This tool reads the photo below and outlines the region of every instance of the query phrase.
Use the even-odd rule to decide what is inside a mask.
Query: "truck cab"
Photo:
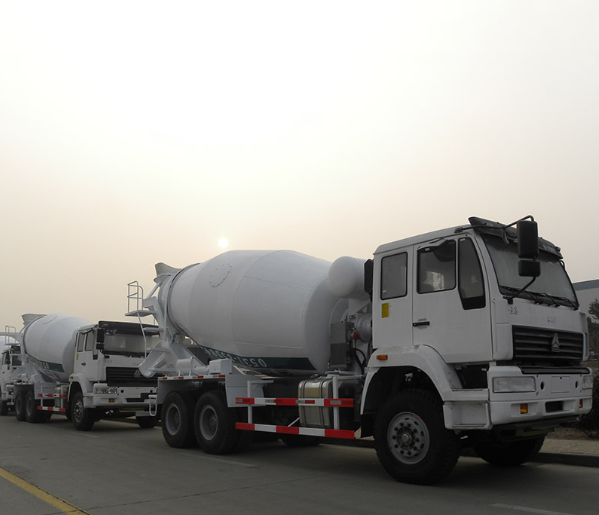
[[[14,387],[13,382],[18,377],[21,372],[22,366],[20,346],[16,343],[12,344],[7,344],[2,351],[0,358],[0,393],[1,399],[0,412],[0,416],[5,416],[14,405]]]
[[[452,228],[380,246],[374,254],[372,341],[373,351],[369,361],[362,409],[366,422],[373,413],[372,424],[390,399],[404,391],[415,389],[430,392],[442,404],[443,425],[464,440],[473,442],[481,457],[496,462],[521,460],[541,444],[544,433],[591,410],[592,374],[582,363],[588,359],[589,349],[585,315],[579,311],[577,298],[564,266],[560,249],[546,240],[538,239],[538,252],[534,259],[522,259],[518,249],[524,240],[513,227],[471,217],[469,226]],[[533,261],[533,274],[526,271]],[[529,445],[522,445],[522,438],[528,438]],[[398,453],[395,457],[401,463],[404,458]],[[379,434],[378,439],[391,438]]]
[[[149,396],[156,392],[156,379],[148,379],[140,374],[138,367],[148,351],[157,344],[157,334],[153,327],[131,323],[99,321],[99,323],[81,328],[76,334],[74,368],[70,379],[69,398],[74,424],[85,430],[100,414],[114,416],[131,414],[135,412],[148,411],[149,405]],[[145,418],[137,418],[140,425],[145,423]],[[155,417],[150,418],[155,424]]]

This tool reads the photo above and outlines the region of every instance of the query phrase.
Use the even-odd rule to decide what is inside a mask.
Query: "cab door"
[[[412,294],[411,281],[413,265],[413,248],[409,247],[388,252],[376,259],[374,275],[378,279],[373,286],[373,343],[375,348],[394,346],[412,346]]]
[[[435,348],[448,363],[487,361],[492,360],[491,318],[487,286],[483,275],[477,248],[475,242],[466,235],[442,239],[417,246],[413,274],[415,288],[413,306],[413,345],[427,345]]]
[[[89,381],[98,381],[99,379],[98,369],[99,365],[98,354],[95,343],[95,330],[90,330],[90,331],[78,333],[76,341],[76,353],[75,358],[74,371],[84,374]]]

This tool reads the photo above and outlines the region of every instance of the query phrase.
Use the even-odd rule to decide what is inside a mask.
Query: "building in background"
[[[590,303],[599,298],[599,280],[591,280],[573,283],[574,288],[580,304],[580,308],[583,312],[588,313]]]

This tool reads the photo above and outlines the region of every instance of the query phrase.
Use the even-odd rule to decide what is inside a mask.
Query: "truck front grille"
[[[541,328],[521,327],[513,326],[513,361],[520,366],[531,367],[560,368],[579,365],[583,357],[584,347],[584,337],[582,333],[559,331]]]
[[[142,375],[136,367],[106,367],[106,382],[108,386],[157,386],[157,378],[147,378]]]

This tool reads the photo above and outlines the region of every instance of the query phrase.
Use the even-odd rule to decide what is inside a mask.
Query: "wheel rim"
[[[74,420],[78,423],[82,420],[83,412],[83,403],[81,400],[77,400],[73,405],[73,413],[72,415]]]
[[[168,409],[166,414],[165,419],[166,428],[169,434],[173,435],[177,434],[180,428],[181,422],[181,415],[179,409],[175,404],[171,404]]]
[[[395,416],[391,421],[388,427],[387,436],[388,445],[394,457],[399,461],[406,464],[416,464],[423,460],[427,455],[430,445],[430,437],[426,425],[420,417],[413,413],[408,412],[404,412]]]
[[[205,440],[212,440],[216,436],[218,429],[218,418],[216,412],[212,406],[207,405],[203,407],[200,413],[199,418],[199,425],[202,436]]]

